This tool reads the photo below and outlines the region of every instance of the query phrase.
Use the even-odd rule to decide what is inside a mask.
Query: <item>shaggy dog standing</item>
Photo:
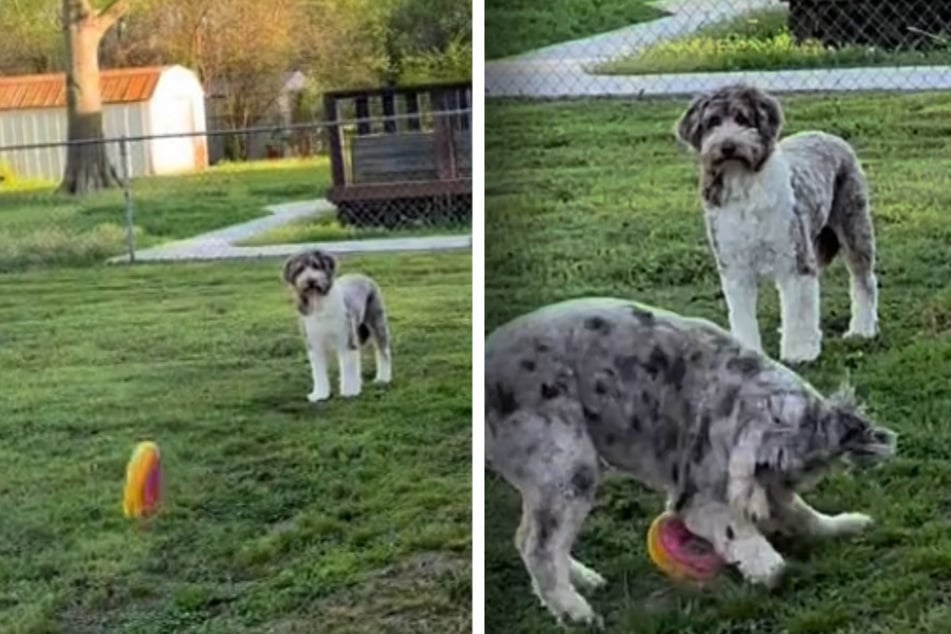
[[[716,257],[722,287],[728,306],[731,331],[743,344],[758,350],[762,348],[756,313],[758,279],[771,278],[779,290],[782,316],[780,358],[791,363],[816,360],[821,350],[819,274],[841,249],[851,278],[851,322],[846,336],[873,337],[877,330],[877,281],[874,273],[875,244],[865,176],[851,147],[841,138],[821,132],[805,132],[777,141],[784,121],[778,101],[754,87],[735,84],[695,98],[676,126],[677,136],[699,153],[701,168],[700,192],[706,216],[708,237]]]
[[[831,516],[815,511],[796,493],[816,480],[840,458],[881,460],[894,454],[895,434],[869,422],[848,397],[826,399],[788,368],[742,346],[711,322],[686,318],[622,300],[586,299],[552,305],[514,320],[494,331],[486,342],[485,375],[486,404],[485,433],[487,463],[522,494],[522,519],[514,540],[540,599],[557,617],[590,623],[600,620],[577,590],[596,588],[605,582],[599,574],[571,557],[572,545],[593,505],[598,483],[606,471],[621,472],[666,495],[669,507],[678,513],[691,531],[710,541],[719,555],[738,568],[748,581],[772,586],[779,580],[785,562],[763,535],[776,530],[808,536],[848,535],[862,530],[872,520],[854,512]]]
[[[336,259],[328,253],[315,249],[290,257],[283,265],[282,278],[295,292],[300,319],[312,372],[313,388],[308,395],[308,401],[316,402],[330,398],[331,390],[328,374],[328,355],[335,355],[338,361],[340,376],[340,395],[348,398],[359,395],[362,388],[360,348],[371,340],[376,352],[376,382],[387,383],[392,379],[390,337],[382,294],[377,284],[366,275],[350,274],[336,277]]]

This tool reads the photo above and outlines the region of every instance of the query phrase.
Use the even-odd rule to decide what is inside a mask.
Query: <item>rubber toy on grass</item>
[[[161,495],[162,481],[162,472],[159,448],[154,442],[146,441],[137,445],[127,466],[123,505],[124,515],[129,518],[139,518],[153,516],[157,510]]]
[[[703,584],[712,580],[726,563],[717,555],[708,541],[691,533],[677,516],[671,513],[664,513],[653,520],[648,532],[647,546],[649,555],[653,562],[666,574],[677,581]]]

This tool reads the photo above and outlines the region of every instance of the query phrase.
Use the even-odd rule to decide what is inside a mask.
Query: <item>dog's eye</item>
[[[750,123],[748,118],[742,114],[737,114],[735,118],[736,124],[742,127],[750,127]]]
[[[722,121],[719,116],[711,116],[707,121],[707,128],[714,128],[720,125]]]

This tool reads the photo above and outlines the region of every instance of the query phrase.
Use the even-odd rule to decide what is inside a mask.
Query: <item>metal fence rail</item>
[[[416,112],[412,130],[407,124],[414,114],[397,112],[276,126],[170,134],[123,135],[100,139],[0,145],[0,270],[50,263],[97,262],[117,256],[134,263],[141,249],[166,249],[171,254],[213,257],[234,253],[272,252],[279,245],[399,239],[410,243],[438,236],[467,237],[471,229],[471,109],[467,106]],[[116,179],[112,187],[78,197],[58,193],[69,145],[102,145]],[[329,153],[331,134],[339,141],[338,153]],[[332,176],[339,172],[347,176],[339,182]]]

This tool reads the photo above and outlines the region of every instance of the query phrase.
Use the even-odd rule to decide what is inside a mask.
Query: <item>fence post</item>
[[[133,213],[133,204],[131,186],[131,158],[129,150],[127,137],[123,136],[119,142],[119,147],[125,205],[125,214],[126,236],[127,247],[130,264],[135,262],[134,220]]]

